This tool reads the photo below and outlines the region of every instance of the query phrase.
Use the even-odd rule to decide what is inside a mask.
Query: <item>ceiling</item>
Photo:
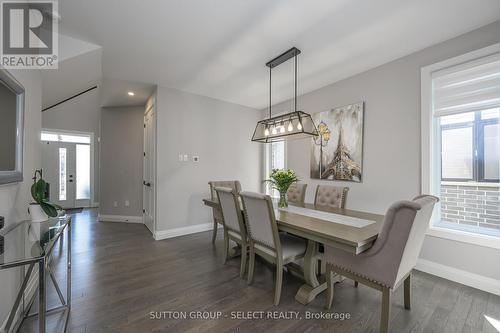
[[[303,51],[299,59],[299,94],[305,93],[464,33],[500,19],[500,0],[415,0],[411,1],[391,0],[318,0],[313,2],[302,0],[165,0],[134,0],[64,0],[59,2],[62,33],[102,46],[102,69],[105,80],[133,81],[160,85],[260,109],[268,105],[268,69],[263,64],[294,45]],[[293,97],[292,67],[289,61],[273,71],[273,104]]]

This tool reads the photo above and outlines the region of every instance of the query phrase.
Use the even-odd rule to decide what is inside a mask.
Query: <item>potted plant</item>
[[[34,183],[31,187],[31,194],[33,198],[34,202],[30,204],[29,211],[31,218],[32,222],[42,222],[48,220],[49,217],[54,217],[58,216],[58,210],[62,210],[62,207],[56,204],[49,201],[47,197],[47,193],[48,183],[43,179],[42,174],[42,169],[36,170],[33,179]]]
[[[269,184],[271,188],[276,189],[280,194],[280,198],[278,204],[278,208],[284,208],[288,207],[288,203],[287,192],[290,186],[295,183],[299,180],[295,173],[295,171],[290,169],[273,169],[270,175],[269,179],[264,181]]]

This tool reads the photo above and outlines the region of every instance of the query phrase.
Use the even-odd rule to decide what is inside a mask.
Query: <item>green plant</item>
[[[270,178],[265,181],[268,185],[277,190],[281,193],[286,193],[291,185],[299,180],[295,173],[295,171],[290,169],[273,169],[269,177]]]
[[[57,210],[62,210],[62,207],[54,203],[50,202],[46,196],[48,185],[48,183],[43,179],[42,174],[42,169],[36,170],[33,179],[34,183],[31,187],[31,194],[35,202],[40,205],[44,212],[50,217],[56,217],[58,214]]]

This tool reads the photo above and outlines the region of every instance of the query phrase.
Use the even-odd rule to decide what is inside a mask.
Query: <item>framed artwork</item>
[[[363,130],[364,102],[359,102],[354,104],[334,108],[330,110],[317,113],[313,115],[314,124],[316,124],[319,135],[311,140],[310,177],[314,179],[339,180],[362,182]]]

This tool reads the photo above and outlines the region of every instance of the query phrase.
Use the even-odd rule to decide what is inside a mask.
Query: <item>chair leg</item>
[[[223,263],[225,264],[227,262],[229,253],[229,237],[226,231],[224,231],[224,241],[223,258]]]
[[[332,304],[334,295],[334,291],[333,272],[328,264],[326,266],[326,274],[327,288],[327,292],[326,309],[331,309]]]
[[[380,329],[380,333],[388,333],[389,329],[389,322],[390,318],[391,306],[392,291],[388,288],[384,287],[382,291],[382,305],[381,314]]]
[[[216,237],[217,235],[218,227],[218,223],[214,218],[213,224],[214,222],[213,228],[212,243],[215,244]]]
[[[240,278],[243,279],[245,274],[246,269],[247,253],[247,244],[244,242],[243,241],[241,248],[241,261],[240,274]]]
[[[278,262],[280,263],[276,263],[276,277],[275,286],[274,305],[278,306],[280,302],[281,293],[282,289],[283,271],[283,267],[282,263]]]
[[[411,308],[411,273],[404,281],[404,308],[408,310],[412,309]]]
[[[249,285],[253,283],[254,268],[255,260],[255,255],[254,251],[253,244],[250,244],[249,247],[249,260],[248,273],[247,282]]]
[[[354,284],[355,288],[358,288],[359,283],[357,282],[359,281],[354,281]]]

